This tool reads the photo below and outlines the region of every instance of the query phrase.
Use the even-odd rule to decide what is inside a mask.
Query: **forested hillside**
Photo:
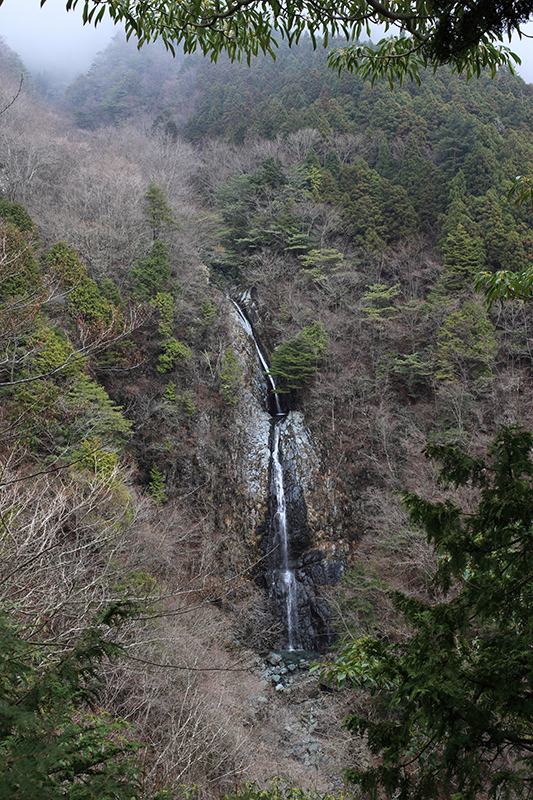
[[[156,45],[142,50],[117,38],[52,109],[25,78],[19,95],[19,59],[3,45],[0,66],[1,417],[2,681],[0,788],[8,797],[108,797],[145,797],[222,797],[247,781],[279,776],[296,787],[341,795],[341,768],[371,763],[365,742],[341,730],[343,715],[369,699],[352,688],[336,693],[319,691],[307,656],[282,677],[266,658],[280,647],[282,623],[263,587],[268,476],[259,474],[265,449],[254,429],[263,370],[232,312],[231,298],[239,301],[258,333],[284,401],[304,427],[313,466],[300,493],[307,514],[298,568],[315,582],[341,646],[346,636],[368,632],[388,641],[406,635],[392,606],[391,588],[423,601],[441,597],[431,581],[438,563],[432,548],[401,506],[397,492],[406,488],[437,500],[446,496],[423,452],[425,443],[457,445],[479,456],[503,424],[533,429],[532,312],[527,303],[495,303],[490,309],[472,285],[478,271],[523,270],[533,260],[533,209],[508,198],[516,175],[533,175],[533,88],[506,71],[468,83],[445,68],[394,88],[326,70],[326,54],[304,44],[247,66],[179,56],[176,60]],[[32,755],[44,739],[51,745],[36,772]]]

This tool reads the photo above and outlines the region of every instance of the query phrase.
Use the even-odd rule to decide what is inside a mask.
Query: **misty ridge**
[[[478,271],[525,270],[533,259],[533,209],[507,199],[516,174],[533,174],[533,87],[506,71],[468,83],[445,67],[397,87],[327,70],[325,52],[305,41],[248,65],[170,54],[159,44],[139,49],[120,34],[72,81],[29,72],[5,42],[0,49],[0,364],[1,472],[0,517],[10,534],[0,536],[2,624],[24,654],[28,682],[48,698],[41,728],[29,726],[29,743],[80,741],[92,730],[99,746],[117,745],[107,760],[117,797],[126,797],[123,774],[140,797],[255,798],[242,784],[279,776],[310,798],[355,796],[341,770],[372,763],[367,740],[341,725],[348,713],[374,713],[371,690],[348,682],[340,691],[322,686],[309,664],[329,660],[356,635],[403,643],[408,628],[393,606],[395,590],[432,607],[447,596],[434,581],[440,558],[398,499],[403,488],[444,503],[450,497],[424,453],[424,445],[458,447],[479,459],[502,425],[533,427],[532,312],[527,302],[487,305],[472,284]],[[286,572],[297,576],[330,627],[322,652],[284,656],[286,619],[265,584],[275,538],[268,540],[273,438],[276,471],[293,504],[282,510],[299,541],[286,545]],[[61,707],[69,712],[55,724],[60,670],[89,629],[98,654],[94,674]],[[274,370],[287,418],[273,437],[263,366],[231,300],[242,309]],[[101,621],[115,602],[128,608],[116,630]],[[473,510],[479,493],[461,485],[452,498]],[[127,770],[130,745],[136,754],[135,780]],[[269,799],[291,798],[284,787],[270,790]],[[10,675],[15,709],[21,687]],[[0,781],[10,775],[0,751]]]

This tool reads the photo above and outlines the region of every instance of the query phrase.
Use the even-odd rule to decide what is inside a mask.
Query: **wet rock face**
[[[298,621],[297,648],[322,651],[332,644],[334,635],[331,629],[330,612],[322,593],[339,580],[343,563],[330,559],[335,547],[316,548],[328,537],[329,527],[326,523],[329,509],[327,481],[321,473],[316,448],[301,412],[289,410],[283,421],[278,418],[280,459],[282,466],[286,505],[287,526],[289,531],[288,554],[289,566],[296,581],[295,602]],[[229,492],[235,499],[233,519],[242,536],[252,547],[259,537],[264,569],[257,579],[264,588],[269,601],[270,611],[287,627],[285,606],[287,590],[276,559],[280,549],[271,524],[275,510],[271,495],[271,441],[272,419],[269,409],[272,397],[268,392],[263,369],[253,340],[244,328],[236,310],[228,302],[232,345],[243,368],[243,384],[238,402],[234,408],[231,461],[237,490]],[[279,647],[287,647],[287,641],[280,641]],[[252,312],[248,316],[256,324]],[[320,497],[320,509],[315,505]]]
[[[280,425],[280,460],[283,470],[283,480],[286,500],[290,566],[294,571],[296,587],[297,630],[295,645],[300,649],[321,651],[328,648],[334,641],[335,635],[331,627],[331,613],[326,601],[321,596],[321,586],[333,585],[339,580],[342,570],[342,563],[326,561],[326,553],[320,550],[309,550],[314,540],[307,521],[306,489],[311,490],[318,473],[317,458],[301,414],[292,411]],[[268,520],[262,540],[262,549],[267,566],[260,579],[267,592],[272,611],[285,622],[286,586],[279,568],[278,555],[279,544],[276,538],[276,528],[273,522],[276,511],[274,499],[269,495],[267,515]],[[286,647],[288,642],[282,641],[281,646]]]
[[[296,571],[296,598],[298,625],[298,632],[295,646],[300,649],[318,652],[322,652],[333,644],[335,638],[335,634],[331,626],[331,612],[326,602],[320,598],[310,578],[302,571]],[[262,576],[274,614],[283,618],[284,612],[285,590],[278,570],[266,570]],[[279,643],[281,648],[286,648],[288,644],[285,634]]]
[[[303,492],[297,485],[290,485],[286,489],[287,513],[288,523],[290,532],[289,547],[290,556],[292,562],[296,562],[309,547],[311,544],[311,533],[307,525],[307,509]]]
[[[243,329],[233,309],[228,306],[228,313],[230,322],[232,346],[238,357],[243,370],[243,384],[238,402],[234,409],[231,459],[233,463],[232,468],[240,500],[240,507],[236,512],[236,519],[242,519],[244,538],[252,541],[256,530],[265,517],[270,457],[269,439],[271,426],[270,415],[267,410],[268,394],[255,348],[249,337]]]
[[[326,602],[322,600],[319,593],[311,578],[302,570],[297,570],[296,577],[298,588],[297,600],[299,625],[299,644],[302,649],[322,652],[333,644],[336,635],[331,626],[331,612]]]
[[[288,522],[290,534],[290,555],[295,565],[312,544],[312,534],[308,526],[307,513],[306,493],[312,488],[319,475],[318,459],[302,414],[298,412],[290,412],[281,424],[280,439],[280,447],[282,455]]]

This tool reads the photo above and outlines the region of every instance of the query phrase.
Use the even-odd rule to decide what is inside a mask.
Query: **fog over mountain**
[[[112,37],[118,30],[107,17],[98,27],[83,25],[80,8],[66,13],[64,0],[48,0],[41,9],[38,0],[5,0],[0,7],[0,33],[12,49],[20,55],[28,69],[34,74],[45,71],[68,82],[78,74],[87,70],[97,52],[105,48]]]

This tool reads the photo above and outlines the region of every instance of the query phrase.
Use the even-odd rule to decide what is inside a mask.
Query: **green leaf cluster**
[[[327,351],[327,334],[324,327],[321,323],[317,322],[312,325],[305,327],[297,337],[286,341],[277,347],[272,356],[270,370],[276,382],[276,392],[285,393],[302,388],[314,378],[320,363]]]
[[[141,771],[134,753],[138,747],[132,740],[127,725],[97,710],[98,690],[98,670],[101,664],[119,654],[120,648],[108,639],[109,629],[116,626],[129,612],[126,606],[117,605],[109,610],[92,627],[88,628],[70,650],[55,658],[52,648],[32,631],[12,622],[4,611],[0,611],[0,796],[17,800],[39,797],[48,800],[65,797],[75,800],[107,800],[118,797],[133,800],[141,796]]]
[[[395,79],[419,80],[420,69],[449,61],[458,72],[465,72],[467,77],[478,75],[487,67],[494,75],[500,66],[519,62],[518,57],[501,44],[504,31],[520,30],[530,11],[528,4],[519,4],[517,11],[511,3],[497,8],[482,2],[469,6],[438,3],[429,8],[422,0],[403,0],[390,9],[362,0],[340,8],[329,0],[313,3],[279,5],[274,2],[233,4],[229,1],[196,0],[185,5],[168,0],[153,2],[134,0],[110,0],[103,6],[96,0],[84,0],[83,21],[95,24],[101,23],[106,10],[115,23],[123,24],[128,40],[132,35],[142,44],[161,38],[168,49],[175,53],[177,45],[181,45],[185,53],[199,52],[215,61],[225,52],[232,61],[246,59],[247,63],[261,52],[273,55],[281,38],[291,46],[308,37],[314,49],[321,43],[326,48],[330,39],[343,35],[349,44],[331,54],[330,63],[336,69],[361,70],[364,76],[372,78],[386,77],[392,84]],[[376,47],[356,44],[370,34],[370,23],[381,23],[387,32],[392,26],[396,35],[381,40]],[[78,0],[66,0],[67,9],[74,7]]]
[[[500,270],[494,273],[490,273],[486,271],[482,271],[475,276],[474,284],[476,291],[483,292],[489,309],[496,300],[520,300],[524,301],[530,299],[532,293],[533,283],[533,269],[529,267],[519,272],[514,272],[506,270]]]
[[[377,701],[371,715],[353,714],[344,722],[349,729],[365,735],[376,760],[369,768],[353,767],[347,774],[371,797],[385,796],[416,800],[446,796],[472,800],[489,796],[528,797],[532,763],[530,734],[533,723],[533,632],[531,624],[533,609],[533,434],[515,427],[503,429],[496,437],[485,458],[471,456],[456,447],[427,445],[427,455],[441,463],[440,482],[446,486],[471,488],[478,502],[463,509],[452,499],[432,502],[408,492],[403,498],[412,523],[423,527],[439,558],[434,584],[443,599],[427,603],[396,592],[393,600],[411,633],[392,642],[365,637],[348,642],[337,663],[325,672],[328,680],[351,681],[370,691]]]

